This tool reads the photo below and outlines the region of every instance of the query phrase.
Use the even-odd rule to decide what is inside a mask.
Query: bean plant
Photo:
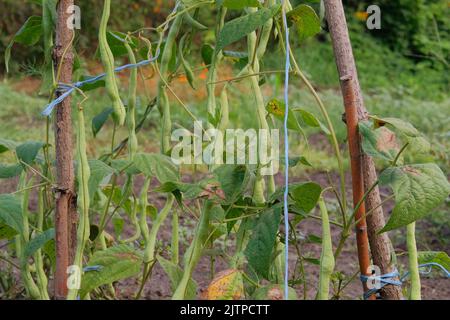
[[[110,0],[105,0],[98,35],[98,59],[106,74],[104,79],[77,87],[73,112],[76,131],[75,150],[77,205],[77,236],[71,240],[75,250],[71,263],[67,299],[121,299],[117,287],[118,281],[134,277],[138,284],[132,297],[136,299],[146,298],[155,266],[159,265],[167,275],[173,299],[267,299],[284,297],[284,253],[286,249],[296,261],[289,275],[289,299],[304,299],[314,297],[322,300],[339,299],[347,286],[336,283],[350,283],[358,271],[337,268],[340,254],[356,223],[354,219],[357,209],[348,204],[343,153],[325,105],[305,74],[293,51],[286,52],[282,8],[286,13],[291,35],[290,42],[297,43],[320,32],[322,23],[312,6],[305,3],[293,7],[289,1],[182,0],[178,1],[173,11],[159,27],[134,30],[109,30],[108,21],[114,10]],[[284,185],[277,185],[275,175],[263,176],[260,171],[268,164],[221,164],[204,166],[176,165],[171,158],[174,108],[181,108],[192,121],[202,120],[223,133],[234,124],[228,117],[234,101],[229,92],[239,87],[248,86],[253,100],[258,129],[283,129],[283,120],[287,114],[287,129],[293,145],[307,144],[306,127],[314,127],[327,137],[339,167],[339,186],[292,178],[287,202],[290,228],[287,234],[282,226]],[[50,123],[57,120],[51,117],[44,124],[47,134],[41,141],[18,142],[0,138],[0,153],[9,154],[14,163],[0,165],[0,179],[18,179],[17,191],[0,195],[0,258],[7,268],[1,270],[0,279],[3,291],[8,292],[11,286],[6,274],[18,268],[25,298],[46,300],[54,296],[48,281],[53,278],[58,258],[55,254],[55,153],[50,141]],[[434,163],[408,163],[411,154],[427,153],[430,146],[422,134],[406,121],[382,115],[370,115],[370,119],[359,123],[363,152],[379,161],[381,171],[377,185],[389,186],[393,193],[382,202],[396,201],[389,220],[380,233],[406,228],[410,277],[409,298],[420,299],[419,263],[436,261],[437,257],[448,264],[448,257],[443,253],[418,252],[415,237],[415,222],[425,217],[448,197],[450,186],[441,169]],[[14,42],[45,48],[43,89],[51,102],[60,88],[58,66],[53,70],[51,50],[55,33],[57,1],[42,1],[42,16],[30,17],[13,37],[6,56],[8,65]],[[287,54],[291,56],[290,76],[306,87],[317,103],[319,117],[296,106],[286,106],[278,89],[269,97],[264,89],[270,76],[281,77],[284,71],[265,69],[264,56],[278,55],[281,62]],[[208,69],[205,87],[207,95],[203,111],[193,112],[173,88],[173,80],[183,74],[188,80],[185,90],[198,90],[198,70]],[[109,152],[96,159],[89,158],[90,125],[96,136],[109,118],[114,122]],[[160,152],[144,153],[138,137],[152,114],[160,118]],[[85,112],[104,86],[112,107],[106,106],[98,116],[88,119]],[[202,261],[209,263],[211,283],[201,296],[194,272]],[[300,230],[306,221],[317,220],[322,224],[322,235],[311,239],[302,239]],[[138,96],[138,87],[148,74],[157,80],[156,96]],[[320,259],[313,259],[304,253],[304,244],[309,241],[322,245]],[[289,165],[304,170],[313,165],[300,154],[290,154]],[[137,64],[144,59],[150,62],[122,72],[128,81],[119,80],[115,68],[123,63]],[[182,221],[196,221],[192,239],[181,239]],[[234,63],[233,77],[222,81],[220,69]],[[214,26],[198,20],[201,12],[216,16]],[[74,82],[91,78],[75,65]],[[126,126],[127,138],[117,142],[116,129]],[[313,280],[306,270],[315,267],[320,271],[318,281]],[[162,227],[171,229],[171,239],[162,240]],[[338,230],[339,242],[333,243],[332,230]],[[124,223],[133,235],[123,234]],[[76,32],[74,33],[72,44],[76,49]],[[31,205],[35,196],[38,205]]]

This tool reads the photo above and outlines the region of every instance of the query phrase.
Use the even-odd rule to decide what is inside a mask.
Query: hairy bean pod
[[[86,135],[84,113],[82,107],[79,107],[78,113],[77,140],[77,161],[78,195],[78,207],[80,212],[77,233],[77,246],[74,260],[74,264],[82,271],[83,256],[84,250],[90,234],[89,211],[90,203],[89,188],[88,183],[90,176],[90,169],[87,156],[86,145]],[[77,289],[70,289],[67,299],[72,300],[76,299],[78,291]]]
[[[172,194],[169,194],[165,205],[158,215],[153,224],[150,232],[148,242],[145,249],[144,254],[144,263],[149,264],[153,263],[156,259],[155,253],[156,249],[156,245],[157,235],[161,226],[166,219],[172,208],[175,198]]]
[[[128,148],[129,160],[132,161],[137,152],[138,146],[138,142],[136,134],[136,121],[135,117],[136,109],[137,82],[138,72],[137,68],[132,68],[130,72],[129,84],[128,99],[128,109],[127,116],[128,136],[129,134],[128,143]],[[127,50],[129,59],[131,64],[136,64],[136,58],[134,53],[127,40],[124,44]]]
[[[248,70],[250,74],[259,73],[260,71],[260,65],[259,60],[262,59],[266,51],[267,45],[273,25],[273,19],[269,19],[262,28],[259,44],[257,46],[257,37],[256,32],[252,32],[247,36],[249,61]],[[265,108],[264,100],[261,89],[259,85],[259,77],[253,76],[250,79],[256,102],[259,127],[261,129],[270,130],[266,117],[267,115]],[[265,201],[264,191],[265,192],[264,180],[260,173],[259,168],[254,185],[254,195],[256,204],[263,204]],[[276,187],[274,177],[272,175],[268,177],[268,194],[274,194]],[[257,8],[249,8],[248,12],[255,12]]]
[[[139,224],[142,236],[143,236],[144,243],[147,245],[149,243],[150,237],[149,230],[146,217],[147,217],[148,195],[151,179],[149,176],[145,181],[141,191],[140,197],[139,198],[141,211],[139,220]]]
[[[17,255],[20,260],[20,265],[21,275],[24,285],[26,291],[29,296],[33,299],[41,299],[41,293],[39,288],[36,284],[32,276],[29,263],[28,262],[28,257],[25,256],[25,247],[29,242],[30,237],[29,222],[29,213],[28,209],[29,201],[30,189],[26,188],[30,186],[26,183],[27,174],[25,170],[20,176],[19,186],[19,190],[24,190],[21,197],[22,203],[22,218],[23,232],[16,237],[16,249]],[[33,178],[31,179],[30,184],[31,186]]]
[[[184,300],[188,284],[194,270],[200,258],[208,236],[209,223],[211,214],[211,210],[214,204],[212,201],[207,200],[204,205],[203,211],[196,229],[194,238],[190,246],[186,252],[184,258],[184,268],[183,275],[176,290],[172,298],[174,300]]]
[[[415,221],[407,226],[407,238],[406,236],[407,243],[408,255],[410,278],[411,286],[410,291],[410,295],[409,300],[421,300],[421,283],[418,262],[418,256],[416,243],[415,232]]]
[[[196,20],[187,12],[183,14],[184,18],[184,21],[190,26],[194,28],[199,30],[204,31],[208,30],[208,27],[202,24]]]
[[[210,116],[211,117],[215,117],[216,113],[216,85],[215,83],[217,79],[217,67],[219,63],[222,58],[222,53],[214,51],[209,69],[207,80],[207,94],[208,98],[207,105],[207,110]],[[217,39],[223,27],[225,22],[225,17],[227,12],[227,8],[221,7],[217,17],[215,34]]]
[[[122,241],[124,243],[130,243],[135,241],[139,239],[141,235],[141,231],[138,218],[137,217],[138,205],[135,200],[132,206],[132,210],[130,216],[130,220],[135,229],[135,233],[129,238]]]
[[[48,290],[47,285],[48,287],[48,279],[45,273],[44,267],[44,263],[41,249],[38,249],[34,255],[35,267],[36,265],[37,282],[41,295],[41,299],[45,300],[49,300]],[[38,194],[38,204],[37,225],[37,229],[41,232],[43,231],[44,215],[44,197],[45,189],[40,187]]]
[[[126,114],[125,108],[122,101],[120,97],[118,86],[116,80],[115,72],[114,57],[107,40],[107,26],[110,15],[111,0],[105,0],[104,5],[103,12],[100,24],[99,33],[99,47],[101,59],[105,70],[106,75],[105,80],[105,84],[107,92],[112,102],[115,114],[117,116],[118,124],[122,126],[125,122]]]
[[[319,288],[318,286],[317,300],[329,300],[329,290],[331,278],[335,265],[335,261],[333,251],[331,233],[328,211],[325,202],[322,196],[319,201],[319,205],[321,214],[322,222],[322,249],[320,261]]]
[[[183,52],[184,48],[185,40],[188,34],[186,34],[180,39],[178,52],[179,54],[179,60],[180,60],[184,70],[186,74],[186,78],[187,78],[189,83],[194,90],[195,88],[195,76],[193,71],[189,64],[186,60]]]
[[[172,231],[171,246],[171,261],[176,265],[178,265],[179,261],[179,218],[178,214],[176,210],[173,210],[172,219],[172,228],[171,233]]]
[[[163,119],[162,120],[161,147],[162,154],[170,151],[170,140],[172,127],[171,112],[169,100],[166,89],[167,77],[169,70],[169,66],[172,56],[175,44],[176,38],[181,28],[183,16],[181,15],[177,15],[172,24],[169,31],[162,55],[160,69],[160,74],[161,78],[159,82],[158,91],[158,108],[161,110]]]

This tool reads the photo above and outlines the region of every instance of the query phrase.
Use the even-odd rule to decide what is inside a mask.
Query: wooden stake
[[[55,237],[56,247],[56,265],[54,287],[54,292],[55,299],[65,299],[68,291],[67,284],[67,269],[73,259],[75,240],[73,236],[76,232],[76,197],[74,179],[72,131],[71,108],[71,99],[69,95],[61,104],[56,107],[55,126],[54,125],[55,134],[56,164],[57,185],[55,189],[56,202],[55,219],[55,225],[56,233]],[[74,4],[74,0],[60,0],[58,4],[57,14],[58,18],[56,34],[56,39],[54,51],[54,58],[55,70],[59,70],[60,78],[57,80],[62,83],[72,83],[73,62],[72,39],[74,30],[69,29],[68,22],[72,14],[69,9]]]
[[[366,120],[368,115],[364,105],[346,22],[343,6],[341,0],[324,0],[326,14],[334,50],[336,62],[341,82],[341,87],[344,99],[349,139],[349,144],[352,161],[352,178],[354,203],[358,203],[362,198],[365,192],[361,193],[361,181],[363,181],[366,192],[377,182],[378,178],[373,160],[361,152],[360,139],[357,129],[357,121]],[[356,216],[358,222],[357,229],[358,251],[361,273],[366,275],[370,264],[367,239],[369,241],[374,264],[378,266],[383,274],[390,273],[395,269],[391,257],[391,243],[386,233],[380,235],[376,233],[386,224],[381,203],[381,198],[377,185],[366,197],[365,206],[360,207]],[[388,285],[381,290],[381,296],[386,299],[402,299],[401,287]],[[373,212],[365,218],[365,209]]]

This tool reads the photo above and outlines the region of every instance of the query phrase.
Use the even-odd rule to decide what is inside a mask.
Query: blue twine
[[[288,133],[289,97],[288,99],[289,91],[290,59],[289,27],[288,27],[286,13],[284,5],[285,0],[282,0],[282,10],[283,22],[285,30],[286,44],[286,52],[285,75],[285,81],[284,96],[285,104],[284,127],[285,160],[285,180],[284,203],[284,213],[285,235],[285,267],[284,290],[285,300],[288,300],[289,289],[288,285],[289,267],[289,248],[288,244],[289,232],[288,199],[289,189],[289,140]]]
[[[62,102],[76,90],[87,84],[91,84],[96,82],[102,79],[107,75],[104,73],[99,75],[92,77],[82,81],[77,82],[71,85],[63,84],[58,84],[57,91],[62,94],[46,106],[46,108],[40,113],[44,116],[50,116],[55,107]],[[157,60],[161,51],[158,49],[156,53],[155,57],[151,58],[152,59],[144,60],[135,64],[127,64],[116,68],[113,70],[117,73],[127,69],[136,68],[150,64]]]
[[[91,84],[96,82],[100,80],[106,76],[106,72],[101,74],[75,83],[70,85],[61,83],[58,84],[57,91],[60,95],[50,103],[46,107],[41,114],[44,116],[50,116],[56,106],[61,103],[76,90],[87,84]],[[154,62],[158,59],[160,54],[160,50],[159,45],[155,56],[150,59],[141,61],[141,62],[134,64],[128,64],[115,68],[113,72],[117,73],[127,69],[136,68],[150,64]],[[175,6],[170,15],[175,14],[180,6],[180,2],[178,0]],[[126,41],[113,33],[111,33],[112,36],[123,42]],[[168,30],[170,23],[167,23],[163,31],[164,33]]]
[[[371,289],[364,293],[364,299],[367,300],[371,295],[375,294],[385,286],[390,285],[402,286],[403,283],[410,273],[409,271],[405,273],[401,278],[397,269],[393,271],[393,272],[378,276],[374,275],[370,276],[364,275],[360,275],[360,278],[363,283],[365,283],[369,280],[376,280],[380,282],[380,287]],[[432,262],[428,263],[419,265],[419,269],[428,268],[428,270],[424,271],[420,271],[420,273],[425,275],[431,273],[433,266],[440,268],[446,275],[447,278],[450,278],[450,272],[443,266],[438,263]],[[396,278],[400,278],[399,280],[394,279]]]

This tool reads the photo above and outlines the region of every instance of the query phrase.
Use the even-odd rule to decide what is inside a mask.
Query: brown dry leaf
[[[203,298],[207,300],[239,300],[244,298],[244,288],[243,283],[242,274],[239,270],[233,269],[228,269],[217,274],[210,284],[207,289],[203,294]]]
[[[388,152],[392,150],[399,150],[399,146],[396,139],[395,133],[385,127],[380,127],[379,130],[379,137],[377,141],[377,149],[380,151],[384,152]]]
[[[209,199],[213,199],[211,198],[217,197],[223,200],[225,200],[225,195],[223,190],[219,188],[219,185],[217,184],[207,184],[203,189],[205,190],[199,194],[199,197],[206,197]]]

